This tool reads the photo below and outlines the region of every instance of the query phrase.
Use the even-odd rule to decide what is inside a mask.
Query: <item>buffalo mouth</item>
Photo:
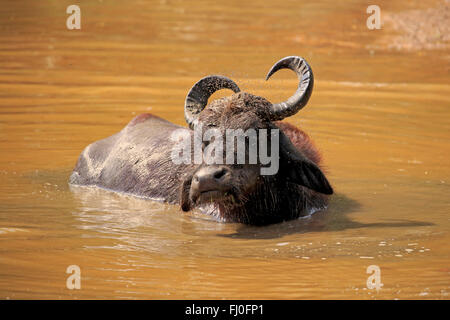
[[[193,196],[193,199],[196,204],[200,204],[210,202],[217,202],[231,197],[232,195],[229,193],[225,191],[221,190],[207,190],[201,192],[195,196]]]
[[[229,190],[209,189],[211,190],[204,190],[200,192],[197,192],[191,193],[191,199],[194,204],[197,205],[208,203],[215,203],[233,199],[234,195],[231,189]]]

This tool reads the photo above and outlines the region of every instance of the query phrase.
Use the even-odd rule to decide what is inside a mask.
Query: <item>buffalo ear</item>
[[[191,201],[189,197],[190,189],[191,186],[192,176],[190,176],[183,180],[180,190],[180,204],[182,211],[186,212],[191,210],[193,206]]]
[[[281,171],[284,177],[287,181],[301,185],[320,193],[327,194],[333,194],[333,189],[325,176],[318,166],[311,161],[305,156],[293,145],[288,137],[284,133],[280,132],[280,143]]]
[[[303,161],[291,161],[286,162],[286,166],[284,169],[284,174],[287,181],[301,185],[320,193],[327,194],[333,194],[333,190],[330,184],[325,176],[321,170],[316,165],[311,162]]]

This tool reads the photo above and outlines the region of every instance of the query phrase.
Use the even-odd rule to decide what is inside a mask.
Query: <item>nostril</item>
[[[224,168],[223,168],[218,171],[214,173],[214,178],[216,179],[220,179],[226,174],[227,170]]]

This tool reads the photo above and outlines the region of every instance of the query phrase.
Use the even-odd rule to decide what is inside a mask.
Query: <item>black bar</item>
[[[431,310],[436,314],[441,310],[443,315],[447,314],[448,300],[438,300],[424,301],[420,300],[400,301],[373,301],[345,300],[303,301],[267,300],[166,300],[139,301],[69,300],[56,301],[40,300],[5,300],[0,302],[0,309],[3,313],[10,310],[17,317],[22,312],[37,314],[43,313],[47,315],[51,314],[64,316],[77,317],[83,320],[87,317],[100,316],[104,319],[106,315],[120,316],[130,320],[133,315],[140,315],[141,319],[247,319],[300,319],[313,316],[322,316],[329,314],[334,317],[338,316],[353,317],[363,320],[366,316],[385,318],[388,313],[390,317],[397,316],[404,318],[409,315],[417,315],[417,312]]]

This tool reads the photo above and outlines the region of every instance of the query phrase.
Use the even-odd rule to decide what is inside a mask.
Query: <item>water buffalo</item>
[[[235,222],[257,225],[275,223],[308,215],[315,211],[326,207],[328,195],[332,194],[333,190],[324,174],[319,167],[320,155],[306,133],[293,125],[279,121],[295,114],[307,104],[313,88],[313,73],[307,62],[302,57],[292,56],[281,59],[269,71],[266,80],[279,70],[285,68],[293,70],[300,80],[296,93],[284,102],[273,104],[264,98],[240,91],[239,87],[231,80],[223,76],[207,76],[196,83],[188,93],[185,103],[185,117],[189,128],[179,126],[151,114],[143,114],[136,117],[121,131],[109,137],[90,144],[81,154],[70,178],[70,184],[99,187],[150,199],[163,201],[174,204],[178,203],[183,211],[189,211],[195,208],[214,216],[220,221]],[[253,130],[260,132],[278,131],[277,144],[272,135],[266,134],[269,147],[278,146],[277,152],[279,168],[275,174],[262,175],[261,170],[265,165],[258,159],[255,164],[248,162],[250,149],[250,137],[244,137],[246,162],[242,163],[207,163],[204,156],[198,163],[173,163],[173,151],[178,142],[170,137],[177,132],[193,138],[198,127],[203,131],[213,129],[223,134],[229,129]],[[208,98],[219,89],[231,89],[235,94],[208,103]],[[208,144],[203,141],[202,148],[207,148]],[[194,153],[194,142],[191,148]],[[262,139],[260,134],[256,139]]]

